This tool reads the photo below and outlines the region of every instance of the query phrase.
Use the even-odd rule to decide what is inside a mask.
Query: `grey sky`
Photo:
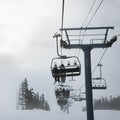
[[[59,31],[61,19],[61,4],[62,0],[0,0],[0,77],[1,81],[0,88],[0,94],[2,99],[0,99],[1,106],[0,109],[12,108],[15,109],[16,97],[16,91],[21,81],[27,76],[30,86],[40,93],[45,93],[46,98],[53,103],[55,100],[54,93],[54,84],[53,86],[54,81],[51,76],[50,67],[51,58],[56,57],[56,50],[55,41],[52,37],[54,33]],[[119,38],[118,40],[113,46],[113,47],[108,50],[103,59],[102,62],[104,66],[103,69],[103,74],[106,80],[107,80],[108,88],[106,91],[95,91],[95,96],[108,95],[108,96],[112,94],[114,96],[118,95],[120,90],[120,80],[119,82],[120,74],[119,70],[120,66],[119,62],[120,60],[119,48],[120,44]],[[111,31],[108,38],[111,38],[112,36],[120,33],[120,19],[119,15],[120,7],[120,0],[104,0],[102,5],[89,26],[113,26],[116,28]],[[71,1],[65,0],[65,14],[64,27],[80,27],[88,12],[93,1],[94,0],[69,0]],[[103,52],[103,50],[94,50],[92,59],[93,67],[94,68]],[[82,65],[82,72],[81,81],[80,85],[84,83],[84,73],[83,69],[84,67],[83,60],[83,56],[84,55],[80,54]],[[97,6],[101,0],[97,0],[96,5]]]

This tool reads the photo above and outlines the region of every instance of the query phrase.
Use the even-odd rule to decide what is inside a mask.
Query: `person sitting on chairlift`
[[[55,78],[55,80],[54,85],[57,81],[60,82],[59,79],[59,74],[57,66],[57,64],[55,64],[53,70],[52,70],[54,78]]]
[[[56,98],[60,97],[59,96],[59,92],[58,88],[55,92]]]
[[[60,68],[61,70],[61,74],[60,72],[61,76],[61,82],[63,82],[64,83],[66,79],[65,67],[64,64],[61,64]]]

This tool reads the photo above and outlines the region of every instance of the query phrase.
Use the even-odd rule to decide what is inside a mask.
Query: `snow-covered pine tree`
[[[38,92],[36,93],[33,92],[33,89],[29,89],[28,86],[28,82],[26,77],[23,82],[22,80],[22,82],[19,87],[18,103],[19,108],[23,110],[24,109],[41,109],[45,110],[50,111],[50,107],[47,101],[45,100],[44,95],[43,93],[40,97]]]

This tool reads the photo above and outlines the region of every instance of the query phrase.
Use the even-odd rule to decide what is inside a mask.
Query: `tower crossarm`
[[[118,39],[113,40],[115,41],[108,41],[107,43],[103,44],[64,44],[66,43],[62,44],[62,46],[63,48],[68,49],[75,49],[79,48],[80,49],[89,48],[93,49],[94,48],[107,48],[112,46],[112,44]]]
[[[62,40],[61,46],[66,49],[76,49],[79,48],[77,49],[91,48],[91,49],[96,48],[106,48],[111,47],[113,43],[117,40],[117,36],[115,36],[111,39],[109,40],[111,41],[107,41],[108,30],[110,29],[114,29],[114,27],[110,26],[112,27],[91,27],[81,28],[83,27],[79,28],[63,28],[59,30],[65,31],[66,36],[67,40],[67,41]],[[92,30],[96,30],[97,31],[101,30],[105,30],[104,39],[105,40],[101,43],[97,43],[87,44],[82,44],[78,43],[80,44],[74,44],[76,43],[72,44],[70,41],[72,40],[69,38],[69,36],[68,32],[71,31],[77,31],[80,30],[78,31],[85,30],[83,31],[91,30],[93,32]]]

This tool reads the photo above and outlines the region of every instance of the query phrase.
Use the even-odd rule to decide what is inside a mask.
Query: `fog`
[[[1,95],[0,104],[0,112],[7,110],[10,111],[16,109],[16,98],[20,83],[24,80],[25,76],[28,80],[28,83],[30,87],[41,94],[44,93],[46,99],[50,105],[53,111],[54,109],[59,111],[54,94],[54,81],[51,75],[50,66],[52,58],[57,56],[56,52],[56,48],[55,39],[53,39],[54,33],[59,32],[61,21],[61,0],[28,0],[0,0],[0,78],[1,82],[0,87],[0,97]],[[107,82],[107,87],[108,87],[106,91],[94,91],[94,97],[109,96],[116,96],[119,94],[120,88],[119,86],[120,82],[119,80],[120,76],[119,72],[120,64],[119,65],[120,57],[119,50],[120,42],[118,37],[117,42],[110,48],[107,51],[102,61],[103,67],[103,75]],[[91,26],[113,26],[116,28],[109,32],[108,40],[114,35],[116,35],[120,33],[119,23],[120,19],[119,15],[120,7],[120,0],[105,0],[101,6],[90,25]],[[81,27],[82,24],[89,10],[93,0],[74,0],[65,1],[65,10],[64,27]],[[76,83],[72,83],[78,87],[82,86],[84,83],[84,66],[83,51],[79,55],[82,67],[82,72],[80,77],[76,78]],[[104,50],[100,49],[98,50],[92,50],[92,70],[96,66]],[[3,113],[1,120],[7,120],[7,115],[11,114],[13,113]],[[96,7],[100,2],[100,0],[97,0]],[[77,110],[74,107],[73,109],[76,113]],[[72,51],[73,55],[76,51]],[[72,113],[70,114],[71,118],[72,118]],[[29,115],[32,111],[29,111]],[[15,117],[17,117],[18,112]],[[79,53],[79,50],[76,52]],[[23,112],[19,113],[22,114]]]

